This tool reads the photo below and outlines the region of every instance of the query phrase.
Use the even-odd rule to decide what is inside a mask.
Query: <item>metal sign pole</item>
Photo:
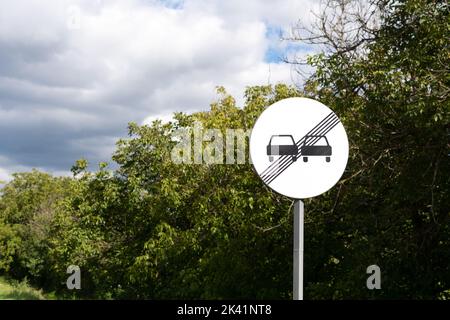
[[[294,205],[294,248],[293,257],[294,255],[293,264],[293,300],[303,300],[303,264],[304,242],[304,203],[300,200],[295,200]]]

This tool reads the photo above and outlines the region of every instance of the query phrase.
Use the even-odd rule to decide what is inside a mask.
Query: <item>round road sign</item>
[[[344,127],[334,112],[323,104],[315,100],[307,98],[289,98],[277,102],[267,108],[256,121],[250,137],[250,155],[252,163],[257,173],[266,185],[280,194],[297,199],[309,198],[322,194],[331,188],[338,182],[344,171],[347,163],[349,149],[347,136]]]

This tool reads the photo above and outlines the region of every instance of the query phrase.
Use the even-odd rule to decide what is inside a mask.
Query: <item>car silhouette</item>
[[[330,146],[326,136],[320,135],[307,135],[300,149],[301,153],[304,162],[308,162],[308,156],[326,156],[326,162],[330,162],[332,153],[332,147]],[[322,139],[323,138],[327,145],[316,145],[316,143]],[[308,141],[312,141],[310,140],[314,140],[313,145],[306,145]]]
[[[295,161],[297,160],[298,148],[292,136],[293,135],[272,135],[272,136],[267,147],[267,154],[269,157],[269,161],[272,162],[275,155],[283,156],[285,155],[292,156],[292,160]],[[277,140],[282,140],[282,143],[277,143],[273,144],[272,142],[274,138]]]

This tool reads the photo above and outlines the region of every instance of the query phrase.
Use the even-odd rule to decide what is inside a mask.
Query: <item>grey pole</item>
[[[293,300],[303,300],[303,263],[304,241],[304,203],[300,200],[295,200],[294,205],[294,248],[293,257],[294,255],[293,264]]]

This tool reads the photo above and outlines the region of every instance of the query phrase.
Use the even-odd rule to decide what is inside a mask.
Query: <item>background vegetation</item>
[[[390,298],[443,299],[450,297],[450,159],[449,155],[450,29],[448,1],[403,0],[398,1],[373,1],[381,23],[372,27],[360,20],[357,34],[344,23],[357,16],[346,10],[349,1],[329,1],[328,7],[340,20],[324,20],[318,34],[299,35],[292,40],[311,41],[325,45],[326,51],[308,58],[315,71],[300,89],[283,85],[250,87],[245,91],[245,106],[236,106],[235,100],[222,88],[218,89],[219,97],[208,112],[175,115],[175,120],[169,123],[154,122],[151,126],[129,125],[129,137],[118,141],[113,160],[118,166],[113,171],[103,162],[95,172],[88,172],[86,160],[79,160],[72,168],[73,178],[56,177],[37,171],[18,173],[0,192],[0,273],[14,279],[27,278],[34,285],[64,297],[95,298],[261,298],[290,299],[292,295],[292,201],[269,191],[254,173],[250,164],[232,165],[178,165],[171,162],[170,153],[175,143],[170,136],[175,130],[201,120],[205,128],[232,128],[251,129],[257,117],[270,104],[284,98],[298,96],[312,97],[331,107],[343,122],[350,140],[349,165],[340,182],[326,194],[306,201],[305,236],[305,299],[347,299]],[[380,265],[382,273],[382,290],[366,290],[366,267],[372,264]],[[70,292],[66,289],[67,267],[74,264],[82,269],[82,290]]]
[[[31,288],[25,280],[20,282],[16,281],[8,281],[3,278],[0,278],[0,300],[37,300],[48,299],[49,297],[44,296],[42,292],[35,289]]]

